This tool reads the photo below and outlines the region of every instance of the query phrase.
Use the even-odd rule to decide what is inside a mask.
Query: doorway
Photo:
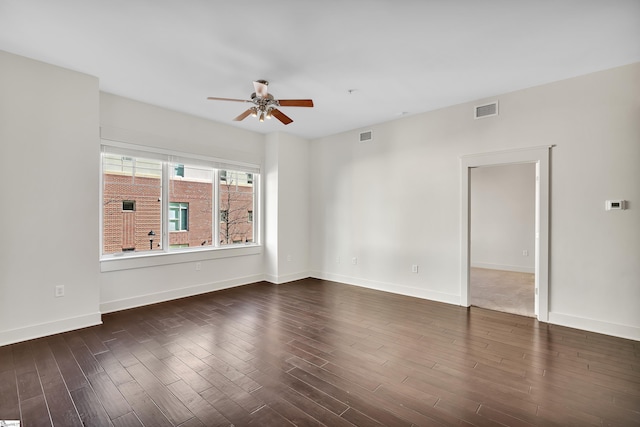
[[[535,193],[536,171],[535,163],[520,163],[470,168],[470,283],[469,304],[479,307],[531,317],[535,317]]]
[[[549,243],[549,158],[550,146],[537,147],[471,155],[461,157],[461,293],[460,304],[467,307],[470,305],[470,247],[470,236],[471,216],[470,205],[471,195],[470,191],[471,171],[474,168],[503,165],[524,164],[534,164],[536,173],[535,194],[534,275],[534,312],[537,319],[544,322],[548,321],[548,265]]]

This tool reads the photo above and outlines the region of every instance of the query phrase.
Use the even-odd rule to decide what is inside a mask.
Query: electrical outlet
[[[55,287],[55,297],[63,297],[65,294],[65,289],[64,285],[58,285],[56,286]]]
[[[358,259],[357,257],[353,257],[352,260],[352,264],[355,265],[358,263]]]
[[[528,250],[523,250],[522,253],[523,256],[528,256],[529,254],[528,255]]]
[[[202,270],[201,269],[201,262],[196,262],[195,266],[195,270],[198,271]]]
[[[412,273],[418,273],[418,265],[415,265],[415,264],[411,266],[411,269]]]
[[[292,255],[287,255],[287,261],[290,262],[292,261]]]

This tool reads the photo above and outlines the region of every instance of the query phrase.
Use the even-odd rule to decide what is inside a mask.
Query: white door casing
[[[549,160],[551,146],[535,147],[518,149],[461,156],[461,292],[460,305],[469,307],[470,235],[470,168],[512,164],[536,163],[535,242],[535,313],[539,321],[547,322],[549,310],[549,221],[550,175]]]

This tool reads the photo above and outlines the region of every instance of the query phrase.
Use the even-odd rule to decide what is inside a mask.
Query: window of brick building
[[[171,202],[169,208],[169,231],[188,231],[189,203],[179,203]]]
[[[125,211],[135,211],[135,201],[127,200],[126,200],[122,202],[122,210]]]

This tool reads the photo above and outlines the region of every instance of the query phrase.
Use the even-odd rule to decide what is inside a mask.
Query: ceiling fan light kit
[[[297,99],[281,100],[275,99],[273,95],[268,93],[268,81],[264,80],[253,81],[255,92],[251,94],[251,99],[247,100],[215,97],[208,97],[209,100],[217,100],[239,102],[248,102],[255,105],[233,119],[235,121],[239,121],[243,120],[250,115],[253,117],[258,117],[260,122],[264,122],[264,118],[271,119],[273,116],[285,125],[292,123],[292,119],[280,111],[277,107],[313,107],[313,101],[310,99]]]

